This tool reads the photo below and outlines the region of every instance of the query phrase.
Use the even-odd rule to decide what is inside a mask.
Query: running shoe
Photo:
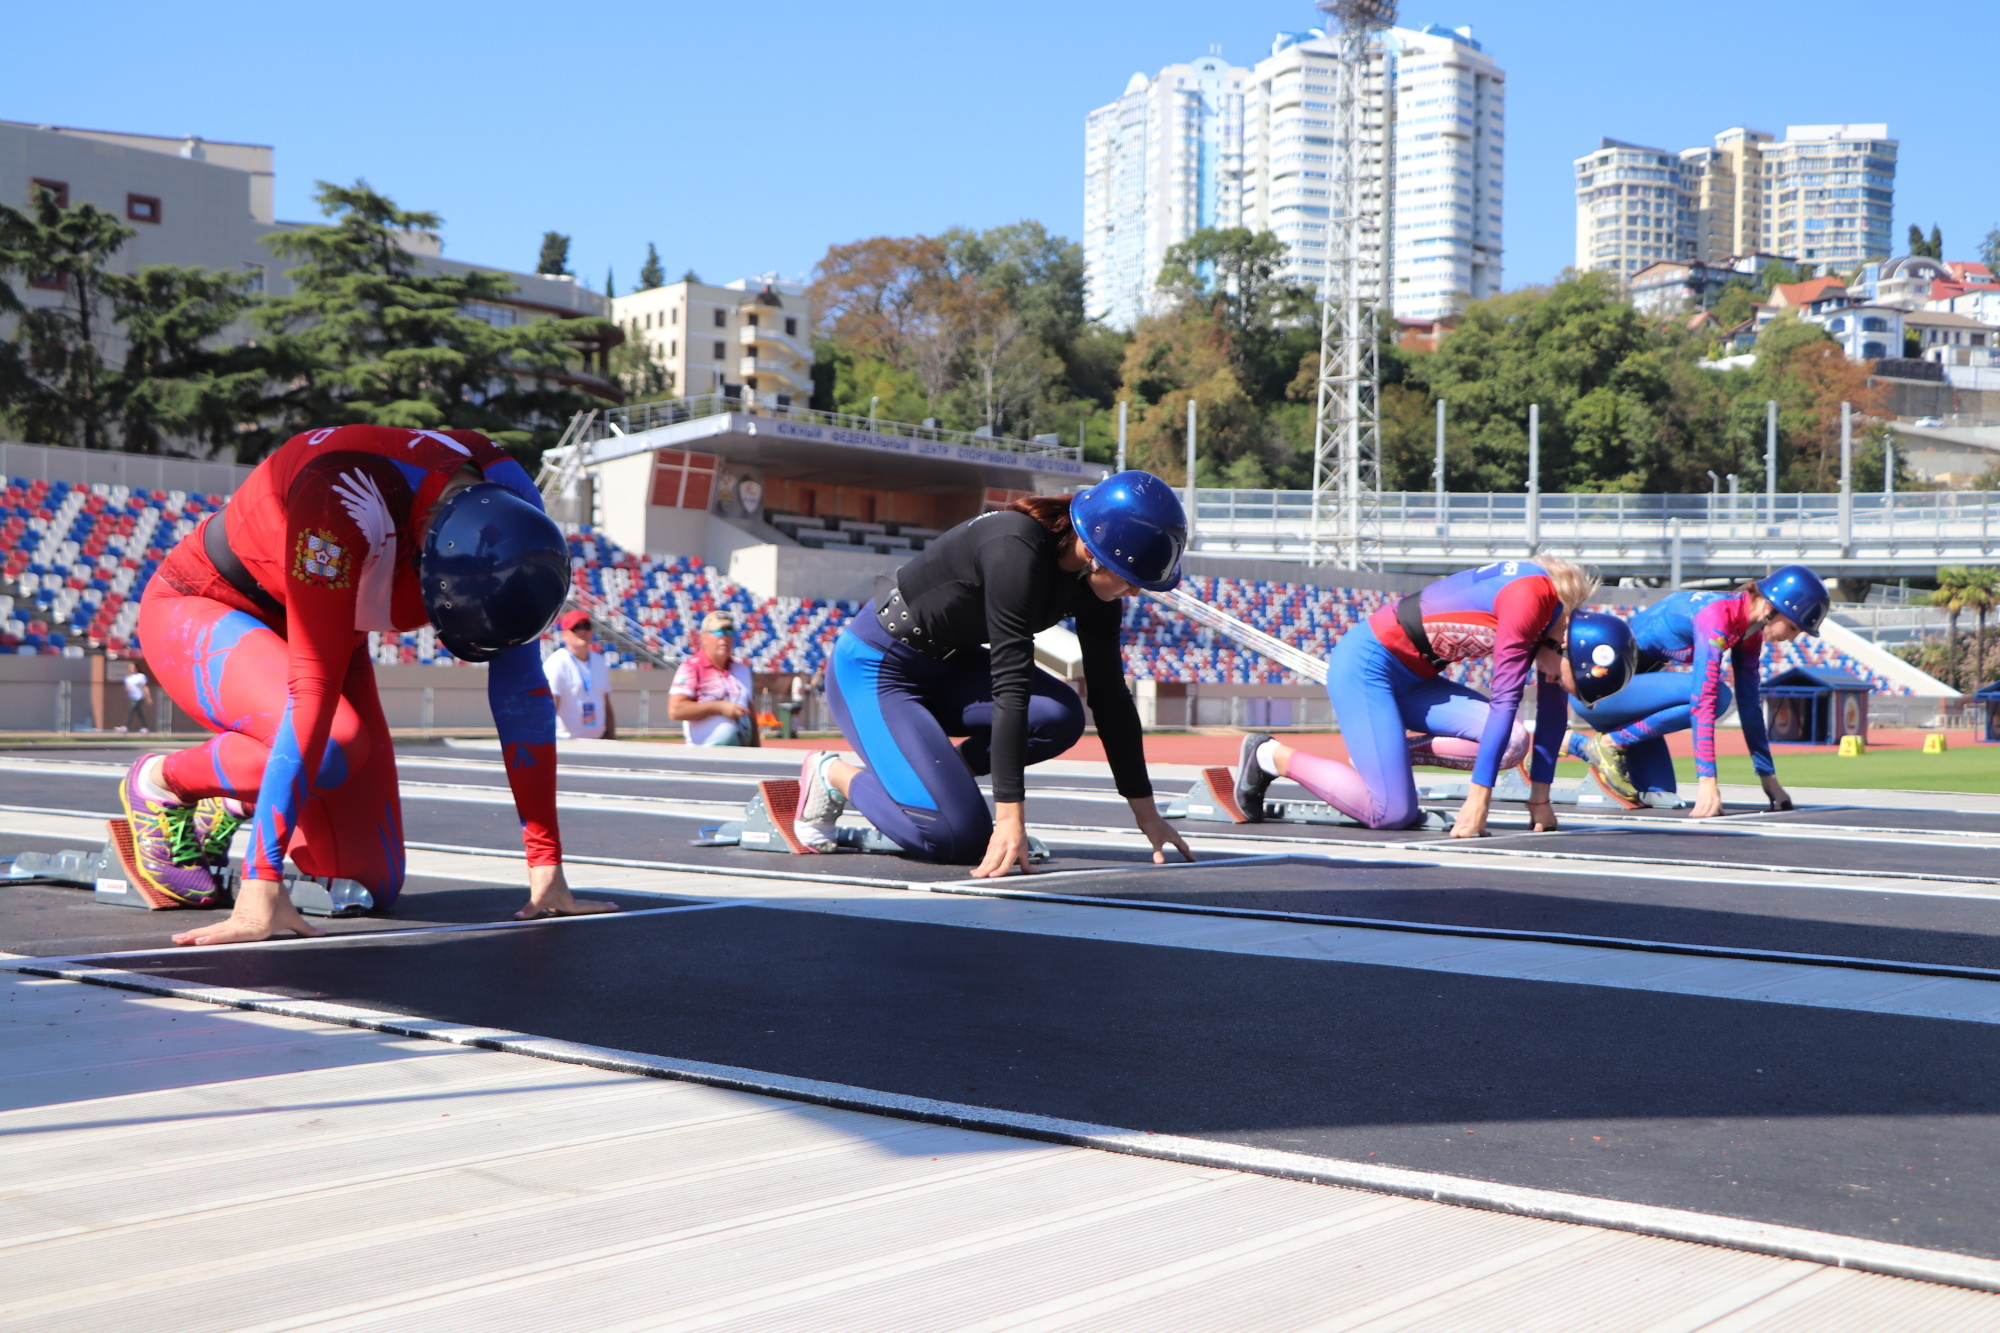
[[[230,814],[223,798],[204,798],[194,806],[193,828],[200,845],[202,858],[210,865],[223,866],[228,865],[231,843],[235,833],[247,820],[243,817]]]
[[[836,849],[835,830],[837,820],[846,808],[846,800],[828,778],[827,767],[836,756],[833,752],[813,751],[806,755],[801,767],[799,801],[794,822],[794,832],[799,841],[814,852],[830,852]]]
[[[140,756],[120,784],[119,793],[133,841],[132,872],[157,893],[188,907],[214,906],[223,896],[223,890],[203,861],[203,847],[194,825],[195,806],[155,801],[146,795],[138,773],[158,756],[150,754]]]
[[[1274,778],[1263,770],[1257,759],[1257,753],[1263,744],[1273,739],[1268,733],[1249,733],[1242,738],[1235,775],[1234,794],[1238,808],[1248,822],[1262,822],[1265,818],[1265,795]]]
[[[1643,804],[1640,795],[1628,772],[1625,750],[1611,743],[1608,737],[1599,734],[1589,745],[1588,759],[1593,777],[1604,792],[1626,809],[1639,809]]]

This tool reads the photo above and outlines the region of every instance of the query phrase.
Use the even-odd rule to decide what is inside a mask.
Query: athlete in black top
[[[828,672],[828,697],[846,739],[862,756],[864,768],[815,752],[804,765],[798,836],[810,846],[828,847],[842,802],[849,799],[874,825],[912,853],[945,863],[978,863],[975,876],[1001,875],[1027,863],[1023,768],[1068,750],[1084,731],[1083,705],[1073,690],[1034,663],[1034,634],[1073,616],[1095,722],[1117,784],[1161,862],[1168,844],[1192,858],[1180,836],[1157,814],[1148,777],[1138,714],[1125,680],[1120,642],[1121,598],[1139,590],[1121,571],[1098,560],[1072,526],[1070,497],[1038,497],[960,524],[899,570],[894,591],[880,607],[871,601],[838,638]],[[995,810],[991,817],[974,777],[991,773]]]

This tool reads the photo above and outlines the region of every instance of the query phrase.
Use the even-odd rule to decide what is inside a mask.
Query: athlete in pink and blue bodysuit
[[[1273,776],[1289,777],[1337,809],[1373,829],[1409,828],[1422,817],[1412,767],[1419,764],[1470,769],[1472,790],[1453,830],[1454,836],[1483,835],[1488,801],[1500,771],[1529,757],[1532,741],[1516,715],[1532,678],[1537,686],[1537,713],[1529,775],[1537,823],[1555,827],[1546,799],[1567,717],[1565,693],[1577,693],[1579,679],[1593,698],[1622,686],[1632,662],[1629,630],[1615,617],[1577,610],[1594,583],[1565,561],[1499,561],[1441,579],[1416,594],[1416,607],[1391,604],[1343,636],[1330,658],[1326,686],[1350,760],[1346,763],[1292,749],[1263,736],[1247,737],[1239,761],[1237,801],[1251,820],[1261,819],[1263,790]],[[1441,674],[1446,664],[1491,656],[1494,690],[1490,698]],[[1412,621],[1420,623],[1423,643],[1417,642]]]

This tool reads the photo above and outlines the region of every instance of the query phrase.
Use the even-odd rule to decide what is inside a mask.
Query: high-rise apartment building
[[[1659,149],[1602,137],[1596,150],[1575,161],[1577,214],[1576,268],[1580,270],[1611,270],[1627,277],[1655,261],[1696,259],[1694,200],[1681,156]]]
[[[1891,218],[1897,145],[1882,124],[1788,127],[1783,141],[1761,131],[1738,127],[1717,135],[1713,145],[1674,154],[1603,138],[1595,151],[1576,159],[1576,268],[1609,270],[1627,277],[1657,260],[1717,263],[1757,254],[1780,255],[1822,273],[1846,272],[1866,259],[1891,255]]]
[[[1134,73],[1120,99],[1089,114],[1086,121],[1085,214],[1086,301],[1089,312],[1115,327],[1128,328],[1152,308],[1155,284],[1167,250],[1200,229],[1241,226],[1243,91],[1250,72],[1211,55],[1190,64],[1168,66],[1153,78]]]
[[[1155,80],[1135,75],[1123,98],[1091,114],[1086,125],[1086,261],[1091,311],[1124,328],[1150,308],[1164,251],[1202,226],[1243,226],[1277,235],[1288,247],[1287,276],[1316,291],[1325,277],[1332,181],[1335,38],[1318,29],[1277,35],[1270,54],[1250,70],[1230,68],[1217,58],[1164,70]],[[1363,255],[1379,267],[1396,317],[1428,321],[1501,289],[1504,159],[1504,75],[1467,29],[1432,27],[1383,32],[1362,83],[1363,161],[1376,185],[1364,198]]]
[[[1846,272],[1867,260],[1895,255],[1892,239],[1893,192],[1898,142],[1889,138],[1886,124],[1788,126],[1786,140],[1763,147],[1767,169],[1764,249],[1797,258],[1822,273]]]
[[[772,406],[804,406],[812,394],[811,308],[802,284],[770,275],[718,285],[685,280],[612,298],[610,315],[630,339],[644,339],[672,377],[672,391],[679,396],[718,394]]]

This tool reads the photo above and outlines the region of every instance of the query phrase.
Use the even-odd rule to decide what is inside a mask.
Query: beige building
[[[613,298],[611,316],[630,338],[645,340],[671,372],[674,394],[687,397],[718,394],[772,407],[806,406],[812,393],[811,310],[802,285],[768,276],[718,286],[688,280]]]
[[[1711,265],[1767,249],[1770,241],[1770,217],[1765,190],[1767,174],[1760,147],[1772,141],[1773,134],[1737,126],[1716,136],[1712,147],[1685,150],[1680,154],[1694,209],[1695,250],[1691,258]]]

